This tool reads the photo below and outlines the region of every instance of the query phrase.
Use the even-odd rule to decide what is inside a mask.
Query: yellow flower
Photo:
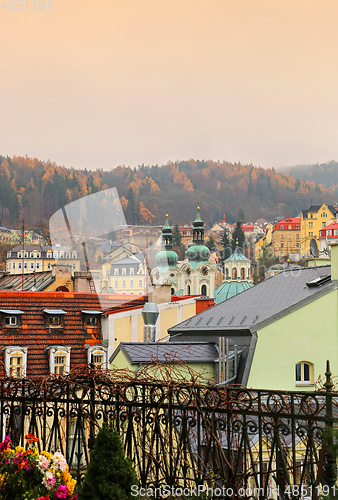
[[[67,492],[69,496],[73,493],[75,486],[77,481],[76,480],[72,478],[67,484]]]
[[[15,448],[15,452],[17,453],[20,452],[22,453],[26,451],[25,448],[21,447],[22,446],[18,446]]]
[[[51,460],[52,454],[46,451],[42,451],[41,454],[42,455],[46,456],[49,460],[50,458]]]

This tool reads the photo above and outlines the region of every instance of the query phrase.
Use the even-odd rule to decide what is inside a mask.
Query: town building
[[[72,273],[81,271],[81,261],[78,255],[78,252],[68,247],[58,246],[53,247],[41,245],[20,245],[22,244],[16,246],[7,252],[6,265],[6,271],[10,274],[25,274],[39,272],[51,271],[54,264],[67,265],[71,265]]]
[[[136,294],[142,294],[146,293],[147,283],[147,268],[144,255],[143,253],[134,253],[122,245],[116,245],[112,252],[107,255],[103,260],[101,271],[101,285],[100,289],[105,293]]]
[[[136,252],[144,252],[155,243],[160,238],[161,234],[161,228],[156,226],[144,226],[130,225],[128,226],[123,226],[117,230],[117,239],[125,246],[128,244],[131,251]]]
[[[331,266],[291,269],[286,270],[223,302],[167,330],[173,341],[192,342],[204,341],[217,343],[221,337],[228,341],[229,351],[233,352],[235,348],[241,351],[236,377],[231,383],[241,384],[250,388],[279,390],[313,390],[318,376],[323,376],[327,358],[331,363],[331,371],[338,374],[338,339],[336,333],[338,326],[337,305],[338,297],[338,245],[334,243],[331,247]]]
[[[253,282],[251,272],[251,261],[245,256],[243,254],[237,246],[231,256],[224,261],[224,268],[225,278],[222,284],[216,289],[214,295],[216,305],[217,304],[253,286]]]
[[[328,225],[324,228],[320,230],[318,245],[319,252],[323,254],[329,255],[329,246],[333,243],[338,243],[338,222],[335,220],[333,223]]]
[[[275,257],[280,257],[287,258],[291,260],[299,260],[301,257],[301,242],[300,219],[299,217],[292,218],[286,217],[275,224],[272,233],[272,240],[271,244],[274,252]]]
[[[193,226],[193,245],[189,247],[186,253],[187,261],[185,261],[181,267],[177,267],[178,258],[177,254],[172,250],[172,229],[169,224],[168,214],[162,230],[162,235],[164,243],[164,249],[157,253],[156,258],[156,265],[151,272],[154,284],[159,285],[167,282],[171,287],[171,293],[177,295],[200,295],[214,297],[216,266],[209,262],[210,252],[204,243],[204,224],[200,216],[199,207]]]
[[[312,238],[318,239],[320,234],[320,230],[333,223],[335,219],[336,208],[331,205],[321,204],[323,205],[313,205],[307,210],[302,210],[300,218],[300,229],[301,255],[305,257],[310,256],[310,242]]]

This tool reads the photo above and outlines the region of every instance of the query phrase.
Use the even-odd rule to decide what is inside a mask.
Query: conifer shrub
[[[138,484],[137,476],[133,467],[131,460],[125,456],[123,445],[118,431],[105,423],[98,433],[96,438],[94,447],[90,455],[90,462],[81,488],[79,492],[79,500],[128,500],[134,498],[131,494],[131,487]]]

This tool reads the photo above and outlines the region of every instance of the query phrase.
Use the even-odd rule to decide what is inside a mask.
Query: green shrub
[[[79,500],[124,500],[135,499],[131,495],[131,486],[138,484],[138,480],[130,459],[125,457],[123,445],[118,431],[109,426],[104,424],[98,433],[95,442],[94,448],[91,453],[89,466],[79,493]]]

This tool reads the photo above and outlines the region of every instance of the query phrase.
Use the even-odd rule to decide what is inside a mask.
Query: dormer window
[[[66,258],[69,259],[70,259],[70,252],[66,252]]]
[[[119,273],[118,272],[118,268],[114,268],[114,275],[118,275]]]
[[[47,258],[52,258],[52,253],[53,252],[49,251],[47,253]]]
[[[72,258],[75,259],[77,258],[77,253],[75,252],[72,253]]]
[[[71,346],[51,346],[46,349],[49,351],[49,360],[50,372],[58,376],[60,375],[64,375],[68,373],[70,369],[70,356]]]
[[[3,310],[0,310],[1,315],[2,313],[3,319],[2,323],[4,328],[16,328],[20,327],[21,323],[20,321],[20,317],[24,312],[20,310],[12,310],[2,309]]]
[[[58,252],[56,251],[54,251],[53,254],[54,259],[57,259],[58,257]]]
[[[44,312],[47,316],[47,326],[50,328],[56,328],[54,329],[62,328],[64,325],[64,315],[67,314],[65,310],[59,309],[45,309]]]
[[[27,354],[27,348],[18,346],[8,346],[1,349],[4,351],[5,365],[7,375],[16,378],[21,378],[26,376]]]
[[[107,367],[106,358],[107,360],[107,348],[102,346],[103,345],[96,345],[92,346],[88,346],[87,356],[88,364],[93,368],[97,369],[101,369],[101,370]]]
[[[133,275],[134,273],[134,268],[130,268],[130,275]]]
[[[85,326],[90,327],[100,327],[100,317],[102,313],[101,311],[95,310],[85,310],[81,311],[84,316],[84,318]]]
[[[126,275],[126,268],[122,268],[122,275]]]
[[[60,258],[64,258],[64,252],[62,251],[60,251]]]

